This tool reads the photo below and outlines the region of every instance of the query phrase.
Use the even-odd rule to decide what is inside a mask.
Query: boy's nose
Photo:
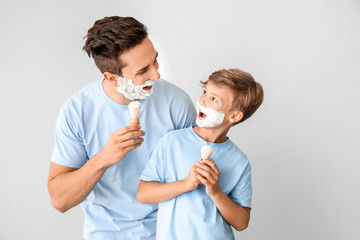
[[[198,100],[197,100],[199,104],[203,106],[204,107],[206,107],[204,101],[203,100],[203,96],[200,96]]]

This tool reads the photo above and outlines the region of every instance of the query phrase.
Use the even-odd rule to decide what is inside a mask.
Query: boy
[[[138,188],[137,197],[141,203],[159,203],[157,230],[157,239],[235,239],[231,227],[239,231],[247,228],[250,216],[251,202],[251,167],[246,156],[226,135],[231,127],[249,118],[263,102],[263,90],[261,85],[255,81],[251,75],[238,69],[216,71],[210,75],[208,81],[202,83],[204,92],[197,101],[197,126],[171,132],[162,137],[155,148],[149,161],[140,178],[141,182]],[[210,145],[213,149],[212,160],[203,159],[199,161],[201,149],[205,145]]]

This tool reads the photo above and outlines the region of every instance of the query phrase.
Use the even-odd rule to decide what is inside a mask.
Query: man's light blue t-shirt
[[[145,132],[144,141],[140,147],[128,153],[122,161],[108,168],[89,195],[81,204],[85,215],[84,230],[83,236],[85,240],[90,239],[155,239],[157,204],[140,204],[136,198],[136,193],[139,182],[139,178],[150,157],[152,151],[159,139],[169,131],[194,125],[196,118],[196,112],[189,96],[179,88],[164,80],[157,80],[154,86],[153,93],[149,98],[140,101],[142,105],[141,111],[139,116],[141,128]],[[60,111],[55,130],[55,147],[51,159],[54,163],[73,168],[80,168],[104,147],[112,133],[128,125],[130,121],[128,106],[118,104],[108,97],[104,91],[101,80],[90,84],[66,101]]]
[[[185,129],[173,131],[162,137],[156,146],[150,159],[140,178],[146,181],[154,181],[164,183],[168,183],[185,179],[188,175],[192,164],[201,160],[201,148],[205,145],[209,145],[213,148],[213,152],[211,156],[220,171],[219,188],[232,200],[236,203],[242,206],[251,208],[251,198],[252,194],[251,179],[251,166],[245,154],[234,144],[228,138],[226,142],[222,143],[211,143],[207,142],[198,136],[191,127]],[[164,202],[159,203],[158,212],[157,235],[157,239],[162,240],[175,239],[194,240],[202,239],[213,240],[218,239],[220,240],[235,239],[230,225],[223,219],[212,200],[205,192],[205,185],[201,184],[197,189],[183,194]]]

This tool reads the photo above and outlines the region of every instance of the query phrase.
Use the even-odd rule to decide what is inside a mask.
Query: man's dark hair
[[[131,17],[125,17],[113,16],[111,17],[106,17],[95,22],[93,26],[88,31],[86,37],[85,35],[86,41],[83,50],[87,52],[88,55],[94,59],[96,65],[102,73],[109,72],[122,76],[122,69],[125,65],[121,61],[119,56],[124,52],[134,47],[142,42],[148,35],[146,26],[135,19]]]

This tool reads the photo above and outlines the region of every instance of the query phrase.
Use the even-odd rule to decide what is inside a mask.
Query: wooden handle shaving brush
[[[141,103],[138,101],[132,101],[128,106],[130,114],[130,125],[138,125],[140,124],[139,117],[140,112],[141,108]]]

